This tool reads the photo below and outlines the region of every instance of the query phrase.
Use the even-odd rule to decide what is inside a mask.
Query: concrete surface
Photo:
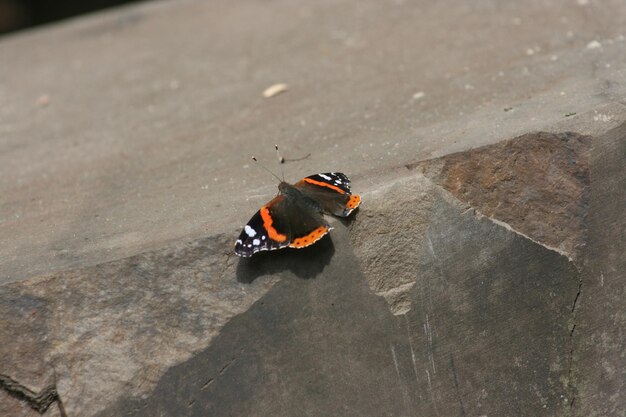
[[[620,1],[449,2],[424,2],[153,2],[94,15],[0,39],[0,415],[30,416],[205,415],[510,415],[583,416],[620,415],[625,413],[624,296],[626,113],[626,6]],[[271,176],[251,166],[251,153],[274,169],[273,143],[279,143],[289,161],[283,166],[288,180],[331,169],[347,172],[364,201],[356,215],[308,250],[265,253],[246,261],[235,257],[232,248],[240,227],[276,191]],[[261,95],[266,88],[283,81],[289,90],[269,99]]]
[[[624,284],[626,276],[626,218],[624,208],[626,204],[626,176],[624,172],[626,152],[626,127],[610,132],[592,154],[591,165],[591,194],[589,214],[589,233],[587,259],[583,268],[584,287],[577,316],[575,332],[577,349],[573,349],[574,377],[579,389],[578,415],[593,416],[620,415],[626,413],[626,360],[624,356],[626,349],[626,288]]]
[[[138,253],[181,238],[196,238],[215,233],[234,233],[257,206],[276,191],[272,178],[251,166],[251,153],[274,168],[273,144],[280,143],[287,157],[296,158],[312,153],[310,158],[284,167],[290,181],[323,170],[341,170],[349,174],[358,190],[373,189],[389,171],[410,162],[507,139],[600,109],[596,119],[573,130],[583,133],[604,130],[623,121],[623,108],[599,108],[624,99],[626,14],[622,0],[578,4],[575,0],[514,2],[480,1],[469,3],[448,0],[441,2],[246,2],[235,5],[227,1],[155,2],[83,18],[3,39],[0,43],[0,195],[0,280],[7,282],[74,266],[89,265]],[[288,83],[289,92],[264,100],[262,90],[277,82]],[[39,104],[41,96],[48,96],[48,105]]]

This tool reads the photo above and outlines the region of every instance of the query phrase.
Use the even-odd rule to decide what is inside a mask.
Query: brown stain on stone
[[[408,169],[419,168],[426,175],[461,200],[488,216],[507,223],[515,229],[541,243],[558,249],[577,259],[585,243],[589,188],[589,158],[593,138],[574,133],[555,133],[540,132],[528,134],[496,144],[448,155],[444,157],[409,165]]]

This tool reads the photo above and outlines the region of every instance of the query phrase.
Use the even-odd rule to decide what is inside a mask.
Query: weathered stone
[[[0,381],[15,381],[15,390],[35,395],[55,386],[62,401],[50,404],[46,415],[80,417],[132,414],[197,415],[215,414],[268,415],[580,415],[622,415],[626,409],[624,390],[623,192],[626,38],[616,30],[626,26],[623,0],[574,5],[568,0],[545,2],[419,2],[226,2],[149,2],[1,39],[0,51]],[[249,261],[233,259],[232,246],[240,225],[276,192],[270,178],[249,170],[249,152],[269,161],[278,141],[290,163],[285,166],[287,180],[326,170],[344,170],[365,199],[346,236],[339,221],[330,236],[307,250],[264,253]],[[0,391],[0,415],[32,417],[38,413],[5,386]],[[266,86],[288,82],[289,91],[267,101],[261,97]],[[424,161],[428,178],[405,165]]]
[[[29,406],[20,393],[20,389],[34,393],[43,392],[47,387],[54,386],[54,370],[47,361],[46,356],[50,349],[48,319],[51,313],[45,299],[21,291],[21,288],[15,288],[0,286],[0,416],[29,416],[40,415],[33,408]],[[45,415],[58,415],[53,411],[56,407],[52,406],[50,411]],[[16,390],[5,385],[17,385]]]
[[[300,279],[288,270],[292,267],[297,267],[299,252],[290,251],[282,254],[278,264],[283,270],[277,273],[282,279],[247,311],[230,321],[210,347],[179,366],[171,368],[150,396],[144,399],[127,399],[99,416],[136,415],[186,415],[191,416],[224,415],[240,416],[249,415],[368,415],[404,415],[407,411],[394,367],[392,353],[393,345],[406,340],[402,328],[398,328],[384,300],[371,292],[359,272],[358,263],[344,251],[349,249],[348,238],[338,225],[331,235],[334,247],[343,254],[333,256],[323,272],[312,279]],[[324,258],[324,254],[309,254],[313,259]],[[381,390],[385,386],[393,388]]]
[[[582,410],[593,405],[597,376],[581,377],[587,362],[572,359],[587,357],[619,368],[619,332],[602,352],[582,334],[583,323],[599,325],[598,310],[577,308],[582,277],[570,259],[478,213],[419,173],[362,195],[365,203],[351,223],[349,237],[338,222],[330,238],[304,251],[287,250],[233,262],[231,240],[222,236],[182,244],[104,264],[5,285],[0,305],[10,320],[3,338],[14,342],[1,346],[3,357],[11,358],[4,371],[38,391],[53,379],[69,415],[277,415],[327,415],[341,405],[343,415],[501,415],[510,413],[553,416],[568,413],[577,398]],[[620,161],[623,136],[615,133],[594,140],[606,150],[594,159],[605,160],[607,154]],[[623,403],[610,392],[620,388],[616,378],[601,396],[615,412]],[[11,398],[8,409],[15,415],[30,415],[23,403]],[[613,173],[619,163],[603,163],[597,181]],[[619,325],[621,307],[616,298],[615,317]],[[619,248],[603,263],[612,266]],[[602,216],[591,226],[607,227]],[[591,341],[605,335],[602,330]]]
[[[148,392],[169,366],[186,359],[195,351],[205,348],[223,325],[235,315],[244,311],[273,284],[273,278],[254,284],[244,284],[236,282],[231,239],[218,236],[193,242],[173,244],[159,251],[149,252],[122,260],[64,272],[1,287],[0,306],[2,321],[0,340],[1,373],[37,392],[54,382],[69,416],[92,416],[124,392],[139,396]],[[3,402],[1,407],[12,411],[5,414],[17,416],[24,406],[14,399]]]
[[[582,417],[625,415],[626,409],[626,212],[626,124],[595,140],[591,161],[591,183],[589,225],[589,237],[583,270],[583,278],[576,316],[574,360],[573,372],[579,393],[574,404],[575,415]]]
[[[372,290],[385,298],[394,314],[404,314],[411,308],[411,300],[408,295],[416,281],[415,273],[420,267],[416,254],[425,249],[419,246],[424,242],[423,238],[432,220],[432,208],[433,200],[442,197],[430,180],[420,176],[411,176],[386,185],[363,196],[368,205],[357,214],[357,219],[352,226],[352,243],[356,257],[360,260],[361,267]]]
[[[571,308],[579,283],[576,269],[567,258],[468,211],[458,201],[430,195],[432,216],[420,246],[429,249],[411,254],[419,266],[410,275],[416,286],[408,293],[414,307],[407,314],[394,316],[385,302],[373,294],[359,270],[363,260],[351,256],[349,239],[339,226],[332,235],[336,255],[315,279],[300,280],[288,271],[298,263],[297,253],[287,252],[277,262],[281,281],[244,313],[231,320],[205,350],[167,372],[147,398],[127,398],[98,416],[209,415],[343,415],[347,416],[452,415],[504,415],[514,411],[521,415],[554,415],[569,407],[568,364],[569,359]],[[373,225],[379,220],[370,213],[368,207],[385,207],[387,193],[369,194],[356,222]],[[389,238],[382,234],[370,237],[379,243]],[[316,253],[309,255],[323,263],[323,255]],[[409,209],[402,215],[412,217]]]
[[[51,384],[38,391],[34,391],[26,387],[7,375],[0,375],[0,412],[4,415],[19,415],[26,416],[40,414],[38,415],[57,416],[66,417],[65,409],[59,395],[55,384]],[[9,396],[20,402],[9,401]],[[50,410],[51,405],[57,406]]]
[[[413,298],[413,308],[407,315],[407,325],[414,339],[418,383],[424,398],[417,406],[417,415],[514,415],[553,416],[566,412],[574,390],[568,379],[569,352],[571,348],[570,325],[572,318],[572,305],[576,297],[579,279],[576,268],[566,257],[522,237],[484,218],[476,219],[470,210],[459,216],[460,208],[452,209],[448,203],[433,206],[433,220],[421,246],[430,248],[419,252],[420,263]]]
[[[460,199],[484,214],[504,222],[518,231],[543,244],[556,249],[572,258],[579,258],[586,241],[586,218],[588,209],[589,177],[589,155],[592,143],[590,137],[572,133],[557,134],[547,133],[531,133],[514,139],[479,148],[444,156],[438,159],[410,164],[408,168],[417,168]]]

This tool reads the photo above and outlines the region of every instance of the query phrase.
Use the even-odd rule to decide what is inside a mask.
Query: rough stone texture
[[[183,243],[124,259],[5,285],[0,300],[4,321],[2,336],[3,373],[21,381],[36,381],[35,392],[53,381],[69,416],[168,415],[330,415],[340,410],[343,415],[584,415],[601,401],[605,410],[619,414],[625,402],[620,393],[622,311],[619,287],[614,299],[585,289],[587,262],[582,274],[569,258],[485,216],[414,171],[410,176],[363,194],[364,206],[344,227],[337,220],[331,237],[306,250],[266,253],[248,260],[232,257],[232,239],[222,236]],[[590,203],[621,186],[619,167],[625,140],[626,125],[593,140],[591,180],[610,185],[593,195]],[[620,224],[613,205],[591,217],[590,228]],[[588,265],[619,266],[620,245],[606,257],[588,258]],[[11,398],[2,406],[8,415],[32,415],[20,401]],[[601,233],[585,250],[607,251]],[[611,327],[603,325],[606,310],[613,311]],[[621,285],[621,269],[614,269],[616,286]]]
[[[409,297],[418,307],[406,315],[393,316],[387,305],[372,293],[361,274],[358,260],[349,254],[350,242],[340,228],[332,237],[337,254],[315,279],[302,280],[287,271],[298,259],[286,255],[277,262],[287,270],[280,281],[244,313],[229,322],[207,348],[188,361],[170,369],[147,398],[125,400],[98,416],[208,415],[307,416],[331,415],[358,416],[447,415],[505,415],[514,411],[519,415],[555,415],[569,405],[568,370],[570,343],[571,306],[578,289],[577,270],[566,258],[465,210],[461,203],[439,199],[433,206],[433,220],[424,239],[432,250],[413,254],[420,265],[430,265],[413,271],[413,280],[417,282]],[[386,204],[384,199],[369,200],[374,207]],[[487,259],[504,259],[508,262],[488,262]],[[493,245],[481,244],[488,239]]]
[[[584,280],[577,315],[575,334],[577,343],[575,354],[575,375],[580,397],[575,403],[576,416],[592,416],[625,415],[626,408],[626,265],[626,124],[604,135],[595,145],[591,161],[591,191],[589,219],[589,247],[583,273]]]
[[[385,298],[394,314],[405,314],[411,307],[410,292],[416,281],[415,273],[420,266],[416,254],[424,250],[420,245],[424,243],[424,236],[432,220],[432,207],[434,199],[441,198],[431,181],[421,176],[414,176],[393,182],[363,196],[364,200],[368,202],[367,208],[360,211],[352,227],[352,243],[355,254],[361,262],[361,266],[370,287],[375,293]],[[378,204],[370,204],[374,200]]]
[[[202,349],[230,318],[244,311],[273,284],[273,278],[254,284],[239,283],[234,279],[235,270],[230,239],[218,236],[192,242],[176,244],[156,252],[150,252],[88,268],[72,270],[0,287],[0,309],[2,320],[0,331],[2,366],[1,373],[23,384],[39,384],[31,389],[37,392],[50,383],[55,383],[69,416],[86,416],[95,414],[122,393],[144,395],[170,366],[185,359],[196,350]],[[3,401],[0,405],[0,415],[18,415],[14,408],[16,401]]]
[[[626,409],[624,392],[624,188],[626,100],[625,6],[621,0],[574,2],[567,0],[502,3],[490,0],[430,2],[233,2],[155,2],[117,10],[2,39],[0,49],[0,381],[15,380],[24,392],[38,393],[55,386],[61,399],[49,407],[46,416],[141,415],[420,415],[623,415]],[[361,211],[321,242],[306,250],[266,253],[246,261],[231,256],[239,226],[276,192],[267,175],[248,169],[250,152],[269,162],[277,141],[289,159],[312,155],[286,167],[287,180],[330,169],[345,171],[364,198]],[[34,416],[35,410],[0,389],[0,415]],[[288,92],[264,100],[262,90],[280,81],[289,84]]]
[[[67,415],[61,399],[54,383],[48,384],[45,388],[35,391],[25,386],[21,383],[6,375],[0,375],[0,398],[3,404],[2,409],[8,415],[12,415],[16,414],[25,416],[29,415],[44,414],[51,416],[59,416],[64,417]],[[50,411],[50,406],[55,406]]]
[[[461,200],[488,216],[495,218],[508,224],[518,231],[543,244],[554,248],[572,258],[578,258],[586,240],[586,219],[589,202],[589,155],[592,144],[591,137],[572,133],[558,134],[542,132],[526,135],[496,144],[446,156],[439,159],[408,165],[409,168],[418,168]]]
[[[22,294],[19,288],[14,288],[3,286],[0,291],[0,358],[0,415],[7,415],[31,416],[40,415],[23,401],[19,401],[9,396],[5,382],[15,381],[36,393],[42,392],[47,386],[54,385],[54,371],[45,358],[50,349],[50,344],[48,339],[49,331],[46,318],[50,316],[50,310],[45,300],[31,294]],[[46,416],[58,416],[55,412],[56,406],[51,406]]]
[[[417,254],[420,266],[413,298],[413,309],[406,315],[416,348],[416,373],[424,399],[418,404],[417,415],[558,415],[569,405],[564,398],[571,398],[572,389],[568,380],[569,350],[570,346],[569,327],[572,316],[571,306],[576,296],[579,281],[576,269],[566,258],[493,223],[483,217],[476,219],[472,212],[442,202],[433,206],[433,220],[421,246],[429,248]]]

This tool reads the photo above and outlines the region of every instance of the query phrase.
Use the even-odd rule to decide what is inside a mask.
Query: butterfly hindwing
[[[289,246],[293,248],[302,248],[310,245],[316,242],[329,232],[332,228],[325,220],[322,215],[322,207],[318,202],[305,195],[301,195],[297,190],[295,195],[299,195],[299,197],[286,198],[285,207],[281,212],[283,212],[289,225],[290,235],[290,242]],[[287,195],[294,196],[290,191]],[[294,186],[288,185],[294,189],[298,189]]]
[[[250,220],[241,233],[235,245],[235,253],[244,257],[252,256],[255,252],[279,249],[284,247],[301,248],[311,245],[320,239],[332,229],[318,212],[311,206],[302,201],[283,195],[279,195],[261,208]]]

